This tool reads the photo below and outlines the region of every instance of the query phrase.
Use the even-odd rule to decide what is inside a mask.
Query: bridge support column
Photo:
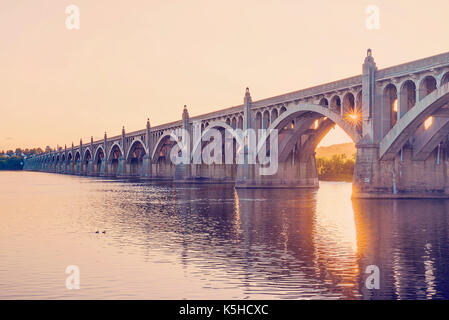
[[[438,159],[439,155],[436,149],[425,161],[413,160],[413,154],[410,147],[404,147],[403,150],[392,159],[384,160],[378,159],[378,147],[374,145],[357,145],[357,153],[354,173],[353,192],[352,198],[449,198],[449,186],[447,166],[449,162]]]
[[[150,169],[150,165],[149,156],[147,154],[143,157],[142,162],[142,166],[141,177],[150,177],[151,174]]]
[[[100,170],[99,175],[102,176],[107,176],[107,162],[106,158],[103,158],[100,165]]]
[[[86,175],[91,176],[95,174],[94,170],[93,169],[93,160],[91,159],[92,160],[88,160],[86,167]]]
[[[315,156],[313,155],[305,160],[299,160],[299,157],[295,156],[293,161],[292,159],[293,155],[290,155],[287,161],[279,163],[277,172],[273,175],[260,175],[261,166],[259,164],[253,165],[249,165],[246,171],[242,166],[238,166],[237,173],[236,188],[317,188],[319,184]],[[243,175],[245,171],[247,172],[248,176],[244,177]]]
[[[124,157],[122,155],[118,160],[117,177],[122,177],[126,175],[126,162]]]

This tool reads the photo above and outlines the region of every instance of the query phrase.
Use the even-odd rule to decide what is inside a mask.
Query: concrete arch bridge
[[[362,74],[349,78],[253,102],[248,88],[245,93],[243,104],[191,118],[185,106],[181,120],[153,127],[148,120],[145,129],[127,133],[123,127],[121,135],[108,137],[105,132],[104,139],[75,145],[26,159],[24,169],[29,170],[92,176],[156,179],[163,179],[186,182],[209,182],[232,183],[240,188],[295,187],[318,187],[318,180],[315,159],[315,149],[324,136],[336,125],[342,128],[356,144],[357,151],[353,185],[353,197],[449,197],[448,163],[449,159],[449,53],[442,54],[379,70],[369,49],[362,67]],[[266,147],[270,155],[269,137],[272,129],[278,129],[278,167],[276,173],[271,175],[259,175],[261,164],[249,164],[247,151],[243,163],[226,164],[224,156],[222,164],[207,165],[203,163],[173,164],[169,156],[176,143],[170,137],[180,135],[181,130],[202,135],[212,128],[217,129],[224,136],[225,130],[238,129],[267,129],[268,134],[257,136],[257,148]],[[235,139],[224,143],[230,143],[235,160],[239,143]],[[208,141],[200,141],[202,149],[208,145]],[[189,153],[199,144],[191,143]]]

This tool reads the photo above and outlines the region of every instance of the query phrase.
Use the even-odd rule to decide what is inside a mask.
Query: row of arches
[[[43,157],[37,160],[38,166],[42,169],[46,168],[51,171],[62,171],[65,165],[66,170],[70,172],[87,174],[89,170],[99,173],[102,169],[102,165],[107,165],[104,163],[105,155],[104,147],[98,146],[93,157],[90,149],[86,148],[82,157],[79,150],[75,151],[75,156],[73,157],[72,152],[65,153]],[[125,161],[130,166],[130,175],[138,175],[142,164],[143,158],[147,153],[146,149],[140,140],[135,140],[130,147]],[[110,165],[110,174],[114,175],[117,173],[119,164],[119,159],[124,156],[121,146],[115,142],[110,150],[107,164]]]
[[[398,85],[391,83],[387,84],[383,90],[382,110],[383,126],[382,132],[383,136],[397,123],[398,119],[402,117],[420,101],[438,88],[438,84],[436,78],[430,75],[427,75],[420,81],[418,85],[412,80],[407,80]],[[440,86],[443,86],[449,82],[449,71],[441,78]]]

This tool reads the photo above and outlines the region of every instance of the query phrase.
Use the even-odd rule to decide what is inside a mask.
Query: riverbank
[[[22,157],[13,155],[13,156],[0,155],[0,170],[10,170],[15,171],[24,169],[23,168],[24,160]]]

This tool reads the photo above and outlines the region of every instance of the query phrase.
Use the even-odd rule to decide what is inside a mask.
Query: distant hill
[[[324,147],[318,147],[316,150],[316,157],[330,158],[334,155],[345,154],[347,158],[352,158],[353,154],[357,153],[356,152],[355,144],[353,143],[345,143],[341,144],[337,144]]]

